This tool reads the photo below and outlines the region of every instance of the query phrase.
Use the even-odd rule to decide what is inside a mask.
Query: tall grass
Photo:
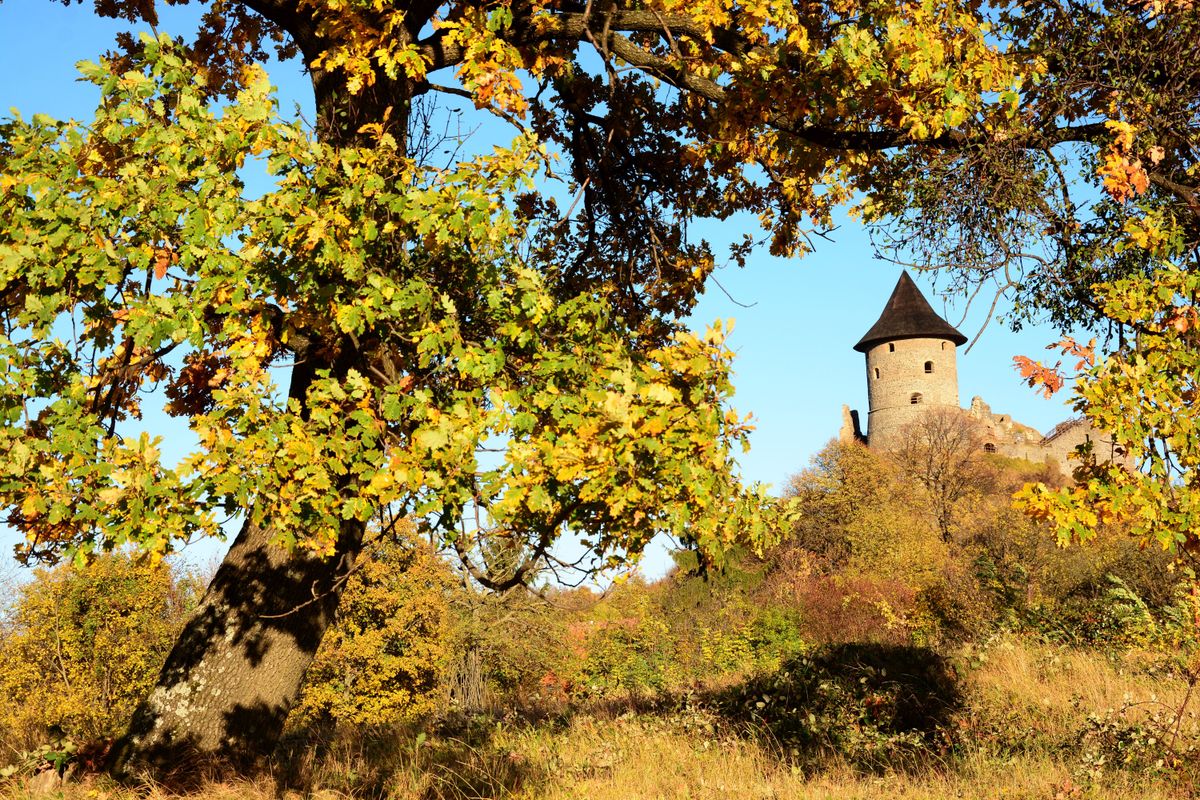
[[[731,723],[702,702],[666,702],[658,707],[609,704],[540,719],[487,717],[421,730],[414,727],[350,729],[288,740],[260,776],[233,782],[214,777],[186,795],[192,800],[301,800],[305,798],[386,798],[397,800],[461,800],[487,798],[526,800],[576,800],[783,798],[913,798],[1012,798],[1145,800],[1192,796],[1190,764],[1155,766],[1152,760],[1121,759],[1139,745],[1154,755],[1154,719],[1175,720],[1174,710],[1183,707],[1181,737],[1200,739],[1184,702],[1189,696],[1188,680],[1152,659],[1107,656],[1010,638],[960,650],[955,656],[964,703],[948,723],[953,747],[927,760],[863,770],[831,753],[818,762],[793,759],[786,743]],[[21,776],[0,787],[0,797],[13,800],[51,791],[69,800],[163,800],[180,796],[159,785],[120,787],[97,775],[57,784],[51,779]],[[1155,716],[1159,708],[1172,708],[1172,714]],[[1123,734],[1142,730],[1142,740]]]

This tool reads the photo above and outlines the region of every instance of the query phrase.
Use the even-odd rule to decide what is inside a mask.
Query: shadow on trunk
[[[298,697],[301,681],[333,619],[343,582],[361,548],[363,526],[356,522],[344,523],[335,554],[328,559],[288,551],[271,543],[267,532],[247,523],[239,534],[197,609],[170,653],[154,690],[136,711],[127,734],[116,746],[110,769],[119,776],[147,770],[158,778],[193,769],[198,761],[212,761],[241,770],[252,767],[275,749],[286,719]]]

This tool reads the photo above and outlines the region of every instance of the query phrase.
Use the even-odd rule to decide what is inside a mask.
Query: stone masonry
[[[862,433],[857,412],[844,405],[840,440],[861,440],[873,448],[888,450],[897,446],[906,427],[934,410],[948,410],[964,414],[979,426],[984,449],[989,452],[1055,466],[1064,473],[1069,473],[1073,466],[1068,457],[1081,442],[1092,440],[1099,456],[1119,460],[1121,455],[1082,418],[1062,422],[1046,435],[1003,414],[995,414],[979,396],[974,397],[968,410],[959,407],[956,360],[956,347],[966,342],[966,337],[934,312],[907,272],[903,272],[879,320],[854,347],[865,354],[869,409],[867,433]]]

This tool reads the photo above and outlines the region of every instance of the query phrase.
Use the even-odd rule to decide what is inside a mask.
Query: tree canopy
[[[752,213],[779,255],[803,252],[807,230],[847,202],[931,262],[952,247],[955,275],[970,286],[1002,274],[1030,314],[1139,332],[1139,346],[1118,346],[1085,381],[1079,406],[1101,422],[1113,407],[1132,425],[1116,438],[1151,469],[1140,475],[1097,466],[1091,499],[1141,480],[1157,502],[1194,479],[1188,431],[1169,432],[1197,377],[1185,355],[1193,352],[1197,77],[1188,49],[1198,26],[1192,3],[1058,2],[682,2],[253,0],[210,4],[195,35],[123,37],[114,51],[82,71],[102,92],[95,118],[80,123],[20,117],[0,123],[0,496],[32,559],[91,553],[133,541],[158,558],[179,538],[216,533],[222,515],[241,515],[244,528],[135,727],[135,740],[238,751],[260,747],[281,724],[374,514],[410,514],[458,551],[475,580],[500,589],[526,581],[567,529],[578,532],[602,566],[637,554],[656,531],[671,531],[713,561],[731,544],[769,539],[773,505],[760,489],[740,485],[733,460],[748,424],[729,408],[729,356],[720,327],[698,336],[681,323],[717,262],[712,246],[691,234],[693,220]],[[468,99],[510,133],[440,164],[427,99],[440,94]],[[312,126],[280,119],[261,63],[268,47],[303,58],[318,109]],[[179,465],[168,464],[136,420],[150,401],[188,422],[201,445]],[[1145,395],[1126,367],[1164,351],[1166,383]],[[96,0],[96,14],[154,23],[154,3]],[[275,676],[269,691],[225,670],[236,647],[246,668]],[[265,169],[274,185],[255,197],[243,185],[245,169]],[[221,680],[230,692],[201,709],[200,690]],[[1183,478],[1163,483],[1157,457],[1182,467]],[[753,237],[730,253],[744,260]]]
[[[104,94],[94,121],[12,120],[4,128],[5,451],[3,493],[31,557],[105,549],[132,540],[159,555],[177,538],[216,533],[219,516],[243,511],[256,526],[269,519],[273,541],[330,554],[343,520],[363,521],[383,505],[426,519],[469,554],[472,527],[518,539],[539,559],[565,524],[582,533],[610,563],[638,550],[655,530],[668,530],[714,554],[738,535],[754,539],[765,497],[738,487],[730,456],[747,427],[723,406],[729,391],[721,330],[699,338],[679,326],[715,263],[710,246],[687,235],[689,219],[754,212],[781,254],[804,249],[803,221],[826,222],[834,205],[871,186],[889,147],[945,138],[966,121],[1010,118],[1024,65],[990,42],[986,19],[953,3],[897,7],[882,3],[806,9],[778,3],[594,7],[555,3],[440,4],[299,4],[213,5],[194,39],[122,38],[119,52],[83,70]],[[514,138],[479,156],[434,167],[415,133],[414,101],[440,91],[463,96],[512,125]],[[318,110],[315,130],[280,120],[258,61],[271,40],[283,55],[300,53],[312,75]],[[168,413],[187,419],[202,447],[179,466],[162,463],[155,443],[132,424],[152,387]],[[248,198],[241,176],[248,163],[265,165],[276,186],[262,197]],[[97,14],[154,22],[153,5],[102,2]],[[270,366],[294,363],[288,398],[274,386]]]
[[[404,156],[386,132],[373,145],[335,148],[310,139],[298,124],[279,121],[260,70],[219,114],[204,102],[204,85],[166,40],[141,42],[142,68],[117,74],[99,65],[84,69],[107,93],[90,126],[36,119],[6,127],[6,370],[5,492],[33,557],[71,549],[107,549],[131,540],[160,555],[178,538],[217,533],[220,513],[249,508],[255,525],[268,519],[277,542],[328,553],[344,519],[366,520],[383,505],[421,517],[453,539],[470,508],[501,536],[532,535],[541,556],[565,523],[587,533],[602,550],[634,548],[657,529],[699,539],[708,519],[714,552],[756,513],[761,502],[734,485],[730,449],[745,433],[744,421],[726,409],[728,356],[719,328],[702,337],[623,314],[612,288],[599,283],[586,293],[558,289],[552,269],[525,252],[531,225],[502,201],[532,184],[547,154],[530,136],[448,170],[434,170]],[[168,413],[188,419],[202,446],[179,467],[163,464],[149,435],[124,436],[155,385]],[[329,366],[313,370],[302,398],[281,396],[268,368],[291,361],[294,375],[318,357]],[[279,187],[248,200],[239,171],[252,158],[262,158]],[[342,365],[343,349],[353,349],[362,361]],[[504,455],[487,463],[490,447]]]

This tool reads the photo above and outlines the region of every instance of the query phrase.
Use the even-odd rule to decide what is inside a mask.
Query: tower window
[[[996,453],[996,447],[994,443],[989,442],[984,444],[984,450],[989,453]]]
[[[926,361],[924,364],[924,371],[926,374],[930,374],[934,372],[934,366],[932,361]]]
[[[889,352],[893,352],[895,351],[895,347],[894,343],[890,343],[889,342],[888,347]]]
[[[913,393],[910,398],[910,404],[920,404],[923,398],[921,393]]]
[[[943,341],[941,343],[941,349],[944,351],[946,348],[946,343],[947,342]]]
[[[877,381],[880,377],[880,369],[878,368],[874,368],[874,376]]]

